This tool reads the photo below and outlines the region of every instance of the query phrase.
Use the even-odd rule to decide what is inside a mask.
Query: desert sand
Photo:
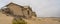
[[[32,19],[24,19],[27,23],[28,24],[60,24],[59,19],[52,20],[54,19],[52,18],[40,18],[32,17]],[[0,11],[0,24],[12,24],[13,17],[9,16],[6,16],[4,13],[3,15]]]
[[[28,22],[28,24],[60,24],[59,19],[60,21],[60,19],[56,18],[37,18],[33,17],[32,19],[28,20],[25,19],[26,22]]]
[[[0,11],[0,24],[12,24],[13,17],[9,16],[6,16],[4,13],[3,15]]]

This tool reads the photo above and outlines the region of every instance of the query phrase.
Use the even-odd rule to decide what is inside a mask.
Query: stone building
[[[9,4],[3,7],[2,6],[2,11],[3,13],[12,15],[25,17],[27,18],[31,18],[33,16],[37,17],[36,16],[35,12],[33,12],[31,8],[28,6],[23,6],[13,3],[9,3]]]

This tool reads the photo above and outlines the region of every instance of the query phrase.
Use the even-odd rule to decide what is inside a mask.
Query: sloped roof
[[[33,10],[29,7],[31,6],[22,6],[12,2],[10,2],[10,3],[6,5],[6,7],[12,4],[15,5],[22,7],[20,8],[25,8],[25,7],[31,10],[31,11]]]
[[[19,6],[23,8],[24,7],[15,3],[12,2],[6,5],[7,6],[8,6],[12,4],[15,5]]]

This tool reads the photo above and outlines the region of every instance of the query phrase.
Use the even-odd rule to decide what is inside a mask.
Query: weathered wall
[[[32,11],[28,8],[23,8],[23,14],[28,18],[32,16]]]
[[[37,17],[36,13],[34,12],[32,12],[32,16]]]
[[[8,4],[7,6],[4,6],[10,9],[10,11],[7,12],[10,12],[11,11],[12,15],[14,15],[17,16],[15,15],[20,16],[24,16],[28,18],[30,18],[34,15],[35,15],[37,14],[33,13],[32,9],[28,6],[22,6],[12,3]],[[4,9],[4,11],[5,11],[5,10]]]
[[[14,4],[10,4],[8,7],[14,14],[15,15],[19,15],[23,16],[22,9],[20,6]]]

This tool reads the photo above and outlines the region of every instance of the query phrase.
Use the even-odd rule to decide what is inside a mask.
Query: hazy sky
[[[0,0],[0,8],[11,2],[13,2],[20,5],[28,5],[32,7],[33,11],[35,11],[38,17],[60,17],[60,6],[59,8],[60,4],[60,0]]]

